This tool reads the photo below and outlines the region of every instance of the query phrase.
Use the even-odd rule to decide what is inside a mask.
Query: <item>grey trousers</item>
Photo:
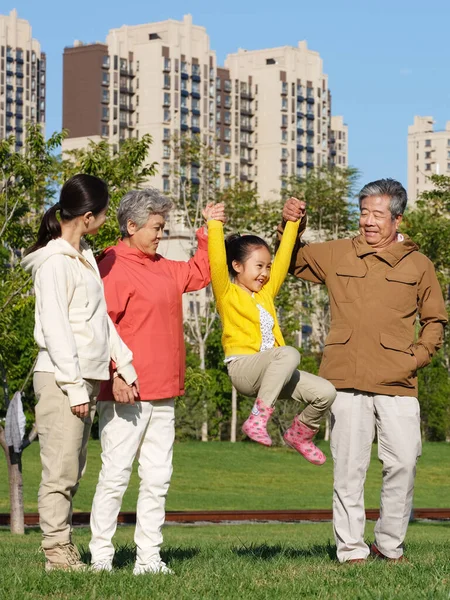
[[[258,397],[268,406],[273,406],[278,398],[285,399],[291,398],[298,401],[308,404],[299,417],[301,421],[311,429],[318,429],[321,419],[333,402],[336,395],[336,391],[333,385],[325,379],[297,369],[300,361],[300,354],[294,347],[283,346],[250,355],[240,355],[228,364],[228,372],[233,385],[239,393],[252,397]]]
[[[332,407],[331,448],[334,464],[333,521],[338,560],[342,562],[356,558],[366,558],[370,550],[364,540],[365,519],[364,496],[364,486],[376,427],[378,439],[378,456],[383,465],[383,476],[380,507],[380,517],[375,527],[375,544],[385,556],[398,559],[403,553],[403,543],[406,533],[412,506],[416,463],[421,453],[420,412],[418,400],[414,397],[377,395],[350,390],[339,391]]]

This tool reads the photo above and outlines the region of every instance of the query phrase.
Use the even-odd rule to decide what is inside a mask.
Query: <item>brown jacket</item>
[[[330,300],[331,328],[326,340],[319,374],[334,384],[337,389],[352,389],[386,395],[417,396],[417,369],[427,365],[433,355],[442,345],[443,329],[448,320],[442,293],[431,261],[418,251],[418,247],[408,236],[378,254],[366,242],[363,236],[307,245],[301,243],[300,234],[292,258],[290,272],[296,277],[327,286]],[[416,316],[419,314],[421,329],[415,342]]]

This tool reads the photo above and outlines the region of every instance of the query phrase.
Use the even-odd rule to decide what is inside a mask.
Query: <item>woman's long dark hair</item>
[[[238,234],[232,234],[227,237],[225,241],[227,262],[228,269],[231,276],[234,277],[238,274],[233,267],[233,261],[244,263],[255,248],[265,247],[270,253],[270,248],[265,240],[255,235],[250,234],[241,236],[242,235]]]
[[[82,174],[77,174],[66,181],[61,190],[59,202],[46,211],[42,219],[35,244],[28,249],[25,254],[29,254],[47,245],[50,240],[55,239],[61,236],[61,227],[57,216],[59,210],[61,221],[70,221],[89,212],[96,216],[108,207],[109,198],[107,184],[101,179],[92,175]]]

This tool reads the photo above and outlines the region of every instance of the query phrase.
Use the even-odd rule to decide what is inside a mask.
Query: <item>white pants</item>
[[[123,495],[127,488],[132,470],[134,458],[138,457],[140,484],[137,506],[137,520],[134,539],[137,547],[136,564],[143,565],[158,557],[162,539],[161,530],[165,520],[165,501],[169,486],[172,472],[172,455],[175,431],[174,399],[166,400],[137,402],[133,405],[116,403],[111,401],[99,402],[97,408],[99,415],[99,428],[102,451],[102,467],[93,502],[90,522],[92,537],[89,547],[92,555],[92,562],[107,560],[112,560],[114,553],[112,539],[117,527],[117,518],[121,505]]]
[[[364,495],[364,484],[370,460],[372,444],[376,427],[378,442],[378,456],[383,466],[383,473],[380,508],[380,517],[375,527],[375,544],[385,556],[398,559],[403,553],[403,543],[406,533],[412,506],[416,462],[421,453],[420,410],[417,398],[413,397],[377,395],[351,390],[338,392],[336,399],[331,408],[331,447],[334,463],[333,522],[338,561],[342,562],[356,558],[367,558],[370,549],[364,541],[365,518]]]

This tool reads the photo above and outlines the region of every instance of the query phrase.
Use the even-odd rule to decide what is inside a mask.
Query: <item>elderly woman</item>
[[[97,405],[102,453],[102,466],[92,508],[91,519],[92,538],[90,544],[93,571],[111,571],[114,549],[112,542],[123,495],[128,485],[134,459],[138,457],[140,482],[135,539],[137,550],[134,574],[172,572],[160,559],[161,531],[165,518],[165,501],[172,473],[172,453],[174,438],[174,397],[184,394],[185,352],[183,330],[182,293],[204,288],[210,281],[207,246],[207,235],[203,228],[197,230],[198,250],[188,262],[164,259],[157,251],[171,205],[170,200],[153,188],[127,193],[120,203],[118,217],[122,240],[104,252],[98,263],[104,285],[108,312],[121,337],[133,352],[135,366],[140,382],[140,399],[135,402],[130,396],[126,383],[112,365],[111,380],[101,388]],[[220,205],[207,205],[203,217],[219,216],[224,208]]]

